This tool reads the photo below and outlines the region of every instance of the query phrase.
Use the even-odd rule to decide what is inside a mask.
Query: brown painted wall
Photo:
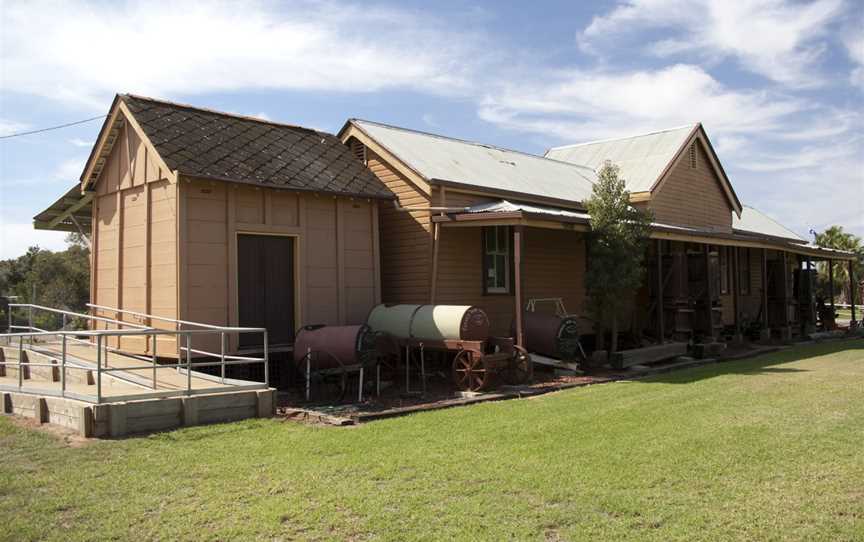
[[[563,297],[567,311],[581,315],[584,309],[585,244],[582,234],[560,230],[527,228],[524,241],[524,302],[531,298]],[[511,321],[515,312],[515,301],[513,295],[483,295],[482,278],[482,229],[471,227],[444,227],[440,234],[439,266],[437,302],[443,304],[467,304],[479,306],[486,311],[491,321],[493,334],[509,335]]]
[[[295,239],[295,321],[300,325],[319,323],[334,325],[362,323],[379,296],[379,282],[376,252],[377,210],[375,202],[296,193],[229,183],[184,179],[180,185],[186,220],[186,241],[181,250],[181,285],[182,319],[221,325],[237,325],[237,234],[254,234],[289,236]],[[199,340],[201,349],[210,350],[218,347],[218,341],[214,338]]]
[[[431,255],[431,224],[429,211],[416,211],[408,212],[396,210],[391,201],[382,201],[380,205],[381,259],[382,300],[391,303],[427,303],[429,298]],[[367,164],[371,171],[380,179],[397,195],[400,205],[404,207],[423,207],[431,205],[429,197],[415,186],[407,178],[370,149],[367,149]]]
[[[177,318],[176,263],[177,189],[168,179],[170,173],[159,168],[157,159],[128,124],[121,130],[99,179],[95,183],[96,195],[94,205],[91,295],[91,303],[173,318]],[[125,338],[122,343],[123,348],[143,352],[149,350],[145,340],[137,338]],[[176,347],[172,339],[160,339],[157,352],[173,353]],[[155,321],[150,325],[170,329],[172,325]],[[122,317],[118,318],[135,323],[143,323],[137,317]],[[116,317],[115,313],[104,313],[109,317]],[[109,344],[117,345],[116,339]]]
[[[732,209],[721,186],[720,180],[714,172],[702,143],[696,142],[696,167],[692,169],[687,149],[683,153],[681,158],[673,167],[664,183],[657,190],[648,204],[654,212],[656,221],[670,224],[703,227],[713,227],[722,231],[731,231],[732,217]]]

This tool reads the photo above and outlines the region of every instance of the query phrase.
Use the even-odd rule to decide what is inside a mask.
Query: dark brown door
[[[295,292],[294,287],[294,239],[289,237],[254,235],[238,235],[238,284],[239,326],[244,327],[265,327],[268,331],[269,346],[289,344],[293,343],[294,335]],[[263,340],[260,334],[240,334],[240,347],[260,346]]]

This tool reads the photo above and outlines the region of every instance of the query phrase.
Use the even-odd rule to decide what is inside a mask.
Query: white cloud
[[[87,4],[79,0],[61,3],[40,1],[3,4],[4,30],[0,39],[0,62],[4,67],[4,90],[48,97],[104,109],[107,97],[120,90],[156,96],[187,95],[243,89],[288,89],[363,92],[401,87],[437,93],[458,92],[470,84],[466,66],[477,64],[476,49],[466,44],[475,38],[450,32],[431,17],[418,18],[407,11],[313,1],[293,3],[289,6],[254,0],[235,2],[180,2],[160,4],[158,10],[149,2]]]
[[[90,148],[93,146],[93,142],[89,141],[79,138],[74,138],[67,140],[70,144],[76,147]]]
[[[14,121],[10,121],[5,119],[0,118],[0,136],[5,136],[20,132],[29,129],[29,125],[22,123]]]
[[[55,180],[70,181],[77,181],[82,173],[87,158],[86,156],[82,156],[62,161],[57,166],[54,171],[53,176]]]
[[[480,110],[483,119],[503,127],[529,132],[545,133],[573,142],[636,134],[701,121],[714,134],[750,134],[778,129],[787,116],[805,109],[807,105],[802,101],[761,91],[743,91],[726,88],[698,66],[675,65],[656,71],[614,72],[580,71],[552,72],[543,77],[535,77],[531,85],[504,84],[496,93],[487,94]]]
[[[53,231],[35,230],[30,223],[0,223],[0,259],[8,259],[20,256],[26,252],[29,247],[36,246],[50,250],[64,250],[66,246],[65,241],[66,233]]]
[[[620,48],[622,39],[636,36],[646,29],[657,29],[669,35],[643,47],[657,56],[681,55],[695,52],[707,57],[719,59],[730,57],[738,61],[745,69],[783,83],[801,86],[814,86],[825,82],[815,66],[826,51],[829,27],[843,12],[844,0],[819,0],[803,3],[786,0],[632,0],[620,4],[605,15],[595,17],[577,38],[583,49],[596,52]]]
[[[429,113],[426,113],[421,116],[421,120],[426,124],[431,127],[436,128],[440,127],[440,125],[436,119],[435,116]]]

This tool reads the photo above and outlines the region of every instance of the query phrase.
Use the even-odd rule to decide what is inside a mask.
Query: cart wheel
[[[481,356],[474,356],[470,351],[462,350],[454,358],[452,369],[452,375],[455,385],[460,389],[474,392],[482,390],[487,383],[488,379],[487,370],[485,365]]]
[[[332,358],[338,366],[325,368],[316,367],[315,359],[314,357],[311,365],[310,386],[310,402],[332,402],[339,403],[343,401],[349,388],[349,374],[338,359]]]
[[[521,385],[530,381],[533,377],[533,363],[527,351],[518,345],[513,345],[514,350],[513,355],[509,363],[506,374],[506,382],[511,385]]]

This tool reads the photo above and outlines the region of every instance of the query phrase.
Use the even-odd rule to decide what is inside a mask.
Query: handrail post
[[[187,395],[191,395],[191,388],[192,386],[191,381],[192,377],[191,375],[192,371],[191,358],[191,334],[186,332],[186,347],[187,361],[186,365],[187,371]]]
[[[225,364],[226,346],[226,335],[224,331],[223,331],[220,338],[221,340],[221,381],[220,379],[221,384],[225,384],[225,378],[226,368]]]
[[[19,391],[23,386],[23,369],[22,365],[23,357],[23,335],[19,335],[19,341],[18,364],[18,383]]]
[[[269,389],[269,363],[268,340],[268,333],[265,328],[263,335],[264,361],[264,376],[265,384]]]
[[[101,403],[101,386],[102,364],[102,343],[103,335],[99,334],[101,335],[97,335],[97,380],[96,385],[97,399],[97,403]]]
[[[28,314],[28,325],[29,329],[28,329],[32,334],[33,330],[33,323],[34,325],[33,316],[33,308],[32,304],[27,308],[29,309]],[[33,342],[33,335],[30,335],[30,341],[29,341],[32,348]]]
[[[157,337],[159,336],[155,335],[151,335],[152,339],[152,362],[153,366],[152,371],[152,386],[154,391],[157,390],[157,359],[158,361],[157,352]]]
[[[62,337],[61,352],[61,396],[65,397],[66,385],[66,369],[67,347],[67,336],[64,330],[61,336]]]

